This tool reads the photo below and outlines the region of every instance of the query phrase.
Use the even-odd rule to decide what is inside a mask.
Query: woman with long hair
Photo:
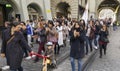
[[[73,25],[75,26],[71,29],[70,34],[70,44],[71,42],[70,46],[71,44],[70,54],[70,58],[72,69],[72,71],[75,71],[75,59],[79,60],[78,61],[78,71],[81,71],[81,59],[83,56],[81,44],[80,42],[83,40],[84,40],[80,32],[80,26],[78,22],[77,22]]]
[[[29,47],[27,42],[22,33],[20,30],[21,29],[21,25],[18,25],[21,23],[17,22],[13,22],[11,25],[12,27],[5,30],[3,34],[2,44],[1,55],[2,57],[6,56],[7,64],[8,65],[10,66],[10,71],[18,71],[16,70],[21,71],[23,71],[23,69],[21,65],[23,57],[23,50],[22,49],[24,45],[24,49],[25,47],[29,52],[33,52],[30,47]],[[21,46],[22,44],[23,46]]]
[[[105,24],[103,25],[102,26],[102,30],[101,28],[100,33],[99,43],[100,49],[100,58],[102,58],[102,48],[104,51],[105,56],[106,54],[106,50],[108,42],[109,42],[108,37],[109,33],[108,32],[107,26]]]
[[[46,31],[43,23],[39,22],[38,25],[38,27],[36,31],[35,32],[37,33],[39,46],[38,53],[39,54],[41,54],[41,51],[45,51],[45,46],[44,48],[46,41]],[[36,56],[35,62],[38,62],[39,60],[38,56],[37,58]]]
[[[58,32],[56,31],[56,27],[54,25],[52,20],[49,20],[48,23],[48,27],[46,27],[47,38],[47,42],[52,42],[53,43],[53,47],[55,50],[55,55],[56,53],[56,45],[58,41]]]

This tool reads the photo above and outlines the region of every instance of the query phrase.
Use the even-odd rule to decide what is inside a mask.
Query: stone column
[[[71,9],[71,14],[72,18],[76,18],[77,20],[78,16],[78,0],[70,0],[69,5],[70,3]]]
[[[21,20],[26,22],[26,20],[29,20],[28,11],[27,7],[27,3],[26,0],[21,0]]]
[[[47,20],[52,20],[51,9],[50,3],[51,5],[50,0],[43,0],[44,2],[45,9],[46,17]]]
[[[88,0],[89,6],[89,19],[92,15],[94,19],[95,17],[96,19],[96,0],[91,0],[93,1],[89,0]]]

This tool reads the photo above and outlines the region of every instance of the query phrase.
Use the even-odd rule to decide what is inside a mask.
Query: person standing
[[[100,47],[99,46],[98,41],[100,36],[99,35],[101,28],[101,26],[99,20],[96,20],[95,23],[95,30],[96,28],[95,33],[94,43],[96,48]]]
[[[43,23],[39,22],[38,25],[38,29],[36,29],[36,32],[38,37],[38,41],[39,45],[38,54],[41,54],[42,49],[44,52],[45,50],[45,46],[44,48],[46,41],[46,37],[47,39],[46,35],[46,31]],[[39,57],[36,57],[35,62],[35,63],[39,61]]]
[[[54,25],[52,20],[49,20],[48,23],[48,27],[46,27],[47,40],[47,42],[52,42],[53,43],[53,47],[55,50],[55,55],[57,53],[56,49],[56,45],[58,41],[58,34],[56,30],[56,27]]]
[[[68,31],[67,22],[62,21],[64,22],[62,22],[63,32],[63,39],[64,47],[66,47],[66,41],[68,38]]]
[[[63,40],[63,27],[61,22],[59,21],[56,23],[58,24],[56,28],[58,33],[58,50],[57,54],[59,54],[60,48],[63,47],[63,43],[64,45]]]
[[[71,46],[70,53],[70,58],[72,69],[72,71],[75,71],[75,59],[79,60],[78,61],[78,71],[81,71],[81,59],[83,55],[81,49],[82,49],[81,46],[80,41],[84,39],[83,38],[81,35],[80,30],[80,25],[76,22],[73,28],[71,29],[70,34],[71,37],[70,40],[71,45],[70,43]]]
[[[100,49],[100,58],[102,58],[102,52],[104,48],[104,53],[106,56],[106,51],[107,45],[109,41],[108,38],[108,33],[109,35],[107,28],[108,27],[104,24],[102,27],[102,30],[101,28],[100,33],[99,43]]]
[[[3,38],[2,41],[3,39],[2,43],[1,54],[0,54],[2,57],[6,56],[7,63],[10,67],[10,71],[18,71],[16,70],[21,71],[23,71],[23,69],[21,65],[23,57],[23,53],[22,46],[20,45],[24,45],[24,46],[29,52],[33,53],[33,52],[29,46],[28,45],[22,33],[21,31],[20,33],[21,25],[20,26],[18,22],[13,22],[12,25],[12,27],[5,30],[3,34]]]
[[[116,31],[117,29],[117,21],[113,22],[113,31]]]
[[[4,26],[0,28],[2,29],[0,30],[2,34],[1,35],[1,39],[3,39],[4,35],[3,35],[5,30],[9,28],[10,28],[11,25],[9,21],[5,21]],[[8,64],[3,67],[5,69],[9,68]],[[0,67],[1,71],[3,70],[1,69]]]
[[[27,21],[27,27],[26,25],[27,31],[28,43],[29,46],[33,47],[31,40],[32,40],[33,33],[33,29],[30,22],[29,21],[28,19]]]
[[[27,31],[25,22],[20,22],[21,28],[21,30],[20,30],[23,34],[27,42],[28,42],[27,39]],[[28,57],[28,53],[26,48],[23,48],[24,53],[24,57]],[[24,47],[23,44],[22,46]]]
[[[79,23],[80,23],[80,33],[84,40],[81,40],[80,42],[81,46],[82,50],[81,48],[81,54],[82,52],[84,58],[85,54],[85,43],[86,35],[85,37],[86,33],[85,30],[86,32],[85,27],[85,21],[81,19]]]

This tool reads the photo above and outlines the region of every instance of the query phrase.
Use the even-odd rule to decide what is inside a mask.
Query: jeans
[[[17,69],[10,69],[10,71],[23,71],[23,68],[21,67]]]
[[[42,49],[45,53],[45,46],[44,48],[45,42],[40,42],[39,45],[38,54],[42,54]],[[36,55],[35,62],[38,62],[39,61],[39,57],[37,56]]]
[[[90,51],[94,50],[92,49],[92,45],[93,39],[89,38],[89,39]]]
[[[113,30],[116,31],[117,30],[117,26],[113,26]]]
[[[75,60],[72,56],[70,59],[72,68],[72,71],[75,71]],[[78,71],[81,71],[81,59],[78,59]]]
[[[94,43],[96,47],[97,45],[98,47],[98,41],[100,36],[99,35],[95,35]]]
[[[31,39],[32,39],[31,35],[27,35],[28,41],[28,45],[31,46]]]
[[[88,54],[88,50],[89,44],[89,37],[87,36],[85,37],[86,47],[86,54]]]

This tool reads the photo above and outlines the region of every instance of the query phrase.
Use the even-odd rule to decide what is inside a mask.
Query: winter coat
[[[23,47],[26,48],[30,53],[31,51],[31,49],[28,45],[26,40],[21,32],[15,32],[13,36],[15,37],[8,43],[7,43],[10,38],[12,37],[10,31],[11,33],[11,29],[9,28],[10,29],[6,29],[3,34],[2,46],[1,53],[5,53],[7,61],[7,63],[10,67],[10,69],[16,69],[20,67],[21,65],[22,60],[23,56],[23,51],[21,45],[25,46]]]
[[[96,28],[95,33],[95,35],[99,35],[101,27],[101,25],[95,25],[95,30]]]
[[[55,59],[54,50],[53,48],[50,49],[46,48],[45,51],[45,56],[49,55],[50,57],[49,58],[51,61]]]
[[[110,32],[106,31],[101,30],[100,33],[99,43],[102,44],[108,44],[101,40],[104,38],[108,38],[109,33]]]
[[[27,29],[23,30],[22,28],[21,31],[23,34],[26,40],[27,40]]]
[[[73,33],[74,35],[73,31],[70,31],[70,43],[71,47],[70,52],[70,57],[72,57],[76,59],[82,58],[84,54],[83,51],[84,53],[84,49],[82,47],[82,43],[80,42],[84,41],[83,36],[81,35],[78,37],[74,37]]]
[[[63,27],[62,26],[58,26],[56,27],[58,34],[58,42],[59,46],[62,46],[63,44]]]
[[[55,43],[58,42],[58,34],[55,27],[51,28],[50,32],[47,32],[47,42],[51,42]]]
[[[37,31],[37,33],[40,39],[40,42],[46,42],[46,37],[47,39],[46,35],[46,31],[44,27],[43,29],[40,29],[38,33]]]

